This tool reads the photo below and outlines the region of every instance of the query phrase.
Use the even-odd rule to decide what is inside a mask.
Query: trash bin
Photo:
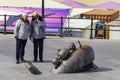
[[[96,28],[95,35],[96,38],[100,38],[104,39],[105,37],[105,23],[103,22],[101,23],[96,24]]]

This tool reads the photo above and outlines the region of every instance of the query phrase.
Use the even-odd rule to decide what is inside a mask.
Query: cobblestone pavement
[[[120,44],[120,40],[111,40],[95,39],[89,40],[91,39],[85,39],[69,37],[60,38],[58,37],[47,37],[44,42],[44,62],[42,63],[32,63],[43,73],[39,75],[34,75],[29,72],[25,66],[25,63],[15,64],[15,40],[13,35],[6,35],[0,34],[0,80],[120,80]],[[68,47],[69,43],[72,42],[77,42],[75,41],[80,40],[82,44],[87,44],[93,47],[93,48],[95,52],[95,59],[94,63],[99,67],[96,69],[87,71],[79,73],[61,74],[57,74],[51,73],[51,70],[53,66],[51,63],[52,59],[56,56],[57,49],[65,47]],[[26,50],[25,59],[28,60],[33,60],[33,49],[32,44],[30,40],[29,39],[26,46]]]

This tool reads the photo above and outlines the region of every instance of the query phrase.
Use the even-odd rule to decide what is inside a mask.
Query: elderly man
[[[30,24],[28,20],[28,14],[24,13],[23,15],[22,13],[22,18],[21,18],[17,21],[14,29],[14,33],[16,40],[16,64],[19,64],[20,59],[22,61],[20,62],[25,62],[24,58],[25,50],[26,43],[28,38],[30,34]]]

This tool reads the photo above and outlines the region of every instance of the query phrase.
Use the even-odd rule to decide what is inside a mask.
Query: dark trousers
[[[26,44],[27,40],[17,39],[16,40],[16,60],[19,61],[19,59],[23,60],[24,59],[25,49]]]
[[[39,57],[39,61],[43,61],[43,47],[44,39],[42,38],[38,39],[33,39],[34,47],[34,61],[37,61],[38,55]]]

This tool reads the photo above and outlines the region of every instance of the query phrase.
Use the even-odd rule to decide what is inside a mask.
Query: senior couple
[[[18,20],[16,23],[14,30],[14,33],[16,41],[16,64],[19,64],[21,62],[26,62],[26,60],[24,58],[25,52],[25,48],[28,38],[33,39],[33,43],[34,49],[33,51],[34,57],[33,61],[35,62],[40,61],[38,62],[43,62],[43,46],[45,34],[44,32],[45,22],[39,14],[38,12],[34,12],[32,16],[32,19],[30,23],[28,19],[28,14],[25,13],[21,15],[23,16],[19,19]]]

